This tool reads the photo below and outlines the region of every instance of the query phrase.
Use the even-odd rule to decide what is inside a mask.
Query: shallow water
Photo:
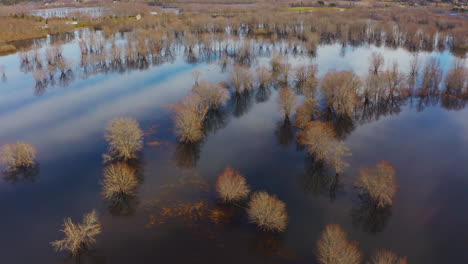
[[[315,263],[314,253],[316,242],[325,225],[332,222],[341,224],[358,243],[367,260],[376,249],[386,248],[407,257],[410,263],[467,263],[468,253],[463,249],[468,242],[468,211],[464,209],[468,198],[468,110],[462,106],[455,110],[444,108],[438,100],[427,105],[416,98],[410,98],[394,109],[374,113],[376,118],[340,122],[341,135],[353,155],[347,159],[351,166],[339,177],[318,174],[304,150],[296,145],[293,128],[284,125],[277,103],[277,90],[273,87],[263,93],[256,91],[241,98],[231,98],[226,109],[212,118],[205,140],[196,146],[185,146],[177,143],[167,106],[178,102],[189,92],[193,84],[192,71],[201,71],[201,80],[228,81],[231,67],[222,73],[219,64],[203,62],[188,64],[179,52],[171,61],[142,70],[88,74],[79,67],[79,49],[75,39],[63,46],[64,56],[75,62],[73,77],[65,83],[49,86],[38,94],[32,74],[22,72],[18,53],[0,58],[0,63],[4,68],[6,80],[0,83],[0,144],[17,140],[29,141],[38,149],[39,170],[26,177],[4,177],[0,183],[0,209],[3,213],[0,228],[3,263],[52,263],[73,262],[66,254],[54,252],[49,242],[61,238],[60,228],[65,217],[77,219],[94,208],[99,212],[103,230],[92,250],[81,259],[87,263]],[[114,210],[101,198],[102,154],[107,150],[103,135],[107,121],[119,116],[131,116],[138,120],[145,131],[145,146],[137,164],[140,180],[136,199],[128,202],[125,210]],[[280,235],[259,232],[248,221],[242,209],[217,204],[213,187],[215,178],[228,165],[240,170],[254,190],[265,190],[286,202],[290,219],[287,231]],[[411,55],[406,50],[371,46],[343,48],[339,45],[321,45],[315,57],[289,55],[287,60],[294,65],[313,63],[318,65],[320,78],[330,69],[353,70],[361,76],[367,73],[369,56],[373,50],[382,51],[387,62],[398,60],[401,70],[408,70]],[[380,160],[388,160],[396,169],[399,188],[392,208],[373,213],[361,203],[353,186],[361,167],[370,167]],[[420,52],[420,58],[437,57],[446,72],[451,66],[455,58],[448,52]],[[261,57],[254,63],[260,65],[268,63],[268,57]]]

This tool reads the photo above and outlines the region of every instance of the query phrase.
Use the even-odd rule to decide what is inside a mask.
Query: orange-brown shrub
[[[193,87],[193,91],[201,97],[202,101],[201,103],[207,105],[208,108],[215,109],[222,105],[225,105],[230,96],[229,91],[223,87],[218,84],[212,84],[207,81],[202,81]]]
[[[306,127],[308,123],[313,119],[311,118],[318,118],[320,114],[320,112],[318,109],[318,101],[313,98],[306,98],[303,104],[296,109],[296,113],[294,121],[294,125],[297,127],[302,129]]]
[[[357,246],[357,243],[349,241],[347,233],[343,230],[341,226],[337,224],[328,224],[322,234],[320,239],[317,243],[317,257],[320,264],[359,264],[362,259],[362,255]]]
[[[382,161],[377,163],[375,167],[371,168],[365,168],[361,169],[359,178],[355,185],[356,187],[360,188],[360,192],[364,194],[368,194],[373,201],[375,202],[377,207],[384,207],[393,203],[393,196],[395,195],[397,188],[395,173],[395,168],[391,164],[386,161]]]
[[[296,104],[296,96],[294,92],[289,86],[285,86],[279,90],[279,94],[278,101],[280,105],[281,109],[284,114],[286,119],[289,119],[289,117],[294,109],[294,108]]]
[[[171,106],[174,111],[175,131],[179,138],[179,141],[187,143],[192,143],[200,141],[203,137],[203,122],[208,111],[209,107],[197,93],[191,93],[184,98],[180,104],[176,104]]]
[[[242,200],[246,198],[250,192],[250,188],[247,183],[245,178],[241,175],[239,171],[229,167],[228,167],[220,174],[219,174],[216,180],[216,191],[219,197],[222,201],[227,203],[232,202],[237,202]]]
[[[371,259],[370,264],[407,264],[408,262],[406,257],[399,257],[394,253],[388,250],[379,250],[378,252],[373,255]]]
[[[257,224],[260,229],[268,231],[274,231],[281,232],[285,230],[287,226],[288,220],[288,216],[286,210],[286,204],[275,196],[270,195],[263,191],[253,194],[249,204],[247,211],[250,222]]]

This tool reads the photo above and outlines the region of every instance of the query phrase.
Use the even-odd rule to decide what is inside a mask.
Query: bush
[[[270,71],[265,67],[262,66],[262,67],[257,68],[256,71],[258,79],[259,85],[261,87],[266,87],[271,84],[272,79],[272,75]]]
[[[247,211],[250,222],[257,224],[260,229],[268,231],[274,231],[281,232],[286,229],[288,220],[288,216],[286,210],[286,204],[275,196],[272,196],[265,192],[261,191],[253,194],[248,207]]]
[[[36,164],[35,160],[37,151],[34,146],[25,142],[20,141],[10,144],[5,144],[2,148],[0,155],[0,163],[6,170],[10,171],[14,171],[21,168],[25,168],[34,166]]]
[[[104,169],[104,173],[103,188],[104,188],[103,193],[104,198],[110,200],[115,198],[120,195],[132,195],[138,183],[135,169],[124,163],[116,163],[108,166]]]
[[[289,86],[285,86],[279,90],[279,94],[278,101],[280,105],[281,109],[284,114],[286,119],[289,120],[289,117],[295,107],[296,103],[296,96],[294,92]]]
[[[219,197],[222,201],[227,203],[232,202],[236,202],[240,201],[244,199],[249,195],[250,189],[247,183],[245,178],[236,170],[232,168],[228,167],[217,177],[216,184],[216,191]]]
[[[301,90],[302,94],[308,98],[313,98],[316,91],[317,84],[317,80],[316,77],[317,69],[315,65],[311,65],[309,66],[303,66],[299,67],[296,71],[296,80],[298,88]]]
[[[390,251],[386,250],[379,250],[371,259],[370,264],[407,264],[407,258],[405,257],[399,258],[397,255]]]
[[[323,83],[322,89],[325,97],[327,101],[328,107],[332,110],[337,114],[351,116],[353,113],[357,103],[357,91],[361,84],[359,77],[352,72],[348,71],[344,71],[338,72],[333,70],[328,72],[324,78]]]
[[[143,145],[143,133],[137,121],[132,118],[128,118],[120,117],[111,121],[107,126],[106,131],[105,138],[109,145],[108,153],[104,155],[104,159],[106,162],[111,160],[120,159],[125,160],[132,159],[137,157],[137,153],[142,149]]]
[[[72,223],[71,217],[64,220],[64,226],[61,231],[66,235],[64,239],[51,242],[51,244],[56,251],[62,251],[67,250],[71,252],[75,256],[79,254],[83,250],[88,248],[95,243],[95,237],[101,233],[101,226],[98,219],[97,214],[94,209],[91,213],[87,214],[83,217],[83,223],[79,224]]]
[[[392,204],[392,199],[396,192],[397,188],[395,173],[395,168],[389,163],[385,161],[380,161],[375,167],[371,168],[365,168],[361,169],[359,178],[355,185],[356,187],[360,188],[361,193],[369,195],[372,200],[376,203],[376,206],[381,208]]]
[[[322,234],[320,239],[317,244],[318,249],[317,254],[318,260],[320,264],[360,264],[362,257],[362,255],[358,248],[356,243],[348,241],[348,236],[346,232],[337,224],[328,224]]]

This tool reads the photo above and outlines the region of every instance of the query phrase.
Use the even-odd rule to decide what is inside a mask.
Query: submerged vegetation
[[[2,148],[0,154],[0,163],[4,168],[5,170],[10,171],[14,171],[23,168],[33,167],[36,163],[35,158],[36,160],[36,155],[37,151],[34,146],[25,142],[20,141],[10,144],[5,144]]]
[[[117,163],[115,164],[111,164],[105,167],[104,171],[103,190],[104,188],[103,194],[104,198],[109,200],[114,199],[119,196],[125,196],[132,195],[138,183],[135,172],[135,169],[124,163]]]
[[[367,168],[361,169],[359,178],[355,185],[359,188],[361,193],[369,196],[371,200],[375,203],[377,207],[384,207],[390,205],[392,205],[394,196],[396,192],[397,188],[395,172],[395,168],[389,163],[385,161],[380,161],[382,162],[377,163],[375,167],[371,168]]]
[[[85,215],[83,219],[82,223],[73,223],[70,217],[65,219],[62,231],[65,235],[64,239],[55,241],[51,243],[55,250],[60,251],[68,251],[74,256],[76,256],[83,251],[86,250],[96,242],[95,237],[101,233],[101,225],[98,218],[97,214],[95,210]]]
[[[328,224],[322,234],[319,241],[317,243],[317,257],[320,264],[357,264],[361,263],[362,258],[362,254],[357,247],[357,243],[349,241],[347,233],[342,228],[342,227],[336,224]]]
[[[288,217],[286,209],[286,204],[275,196],[273,196],[264,191],[260,191],[253,194],[249,203],[247,211],[250,222],[257,224],[259,228],[263,230],[270,231],[280,232],[285,231],[288,221]]]
[[[143,133],[138,123],[135,119],[131,118],[120,117],[113,120],[107,125],[106,131],[105,138],[109,145],[108,151],[109,152],[103,155],[104,159],[106,162],[114,160],[124,160],[135,159],[138,153],[143,146]]]
[[[92,75],[141,70],[182,59],[190,68],[202,62],[218,65],[225,82],[212,82],[201,79],[202,72],[192,70],[193,85],[184,98],[177,103],[170,105],[177,142],[169,145],[174,151],[176,167],[184,169],[196,168],[203,144],[212,132],[225,128],[231,117],[240,119],[252,109],[253,103],[266,103],[270,96],[276,99],[285,121],[279,121],[274,133],[281,145],[290,146],[297,142],[296,151],[306,151],[308,162],[312,163],[313,188],[320,191],[324,185],[332,198],[343,185],[340,179],[348,166],[346,159],[352,153],[343,141],[359,124],[375,120],[382,116],[400,112],[406,101],[415,99],[418,110],[439,103],[447,109],[462,109],[468,98],[468,75],[465,59],[456,60],[445,76],[441,61],[432,55],[423,60],[417,55],[418,51],[464,50],[467,40],[465,20],[454,17],[439,17],[424,9],[401,9],[395,6],[370,10],[352,5],[333,7],[319,1],[317,6],[265,7],[266,12],[256,8],[246,9],[215,7],[210,13],[199,9],[195,4],[189,2],[179,15],[170,13],[151,14],[140,12],[147,6],[139,3],[138,10],[115,2],[114,15],[95,18],[78,15],[72,18],[44,19],[27,15],[0,15],[0,43],[0,53],[19,51],[20,71],[31,74],[35,82],[34,93],[38,96],[45,94],[47,86],[68,86],[76,77],[87,78]],[[144,145],[144,133],[136,119],[120,117],[109,122],[104,137],[109,149],[103,156],[106,166],[103,172],[102,197],[116,207],[125,207],[127,211],[134,211],[139,177],[131,162],[139,159]],[[273,234],[286,231],[289,220],[285,202],[264,191],[250,192],[254,189],[237,169],[228,167],[216,177],[214,192],[201,181],[205,192],[211,192],[212,203],[227,210],[243,208],[248,215],[244,219]],[[381,231],[395,197],[397,188],[395,168],[388,162],[383,161],[370,168],[363,168],[355,185],[366,204],[351,215],[356,222],[372,222],[374,233]],[[405,72],[396,61],[386,61],[382,53],[374,52],[367,58],[360,58],[368,64],[363,77],[351,70],[319,72],[314,60],[321,45],[339,44],[344,55],[348,48],[371,44],[377,47],[403,47],[416,54],[408,60],[410,69]],[[362,264],[363,255],[340,225],[328,224],[318,240],[316,255],[320,264]],[[82,223],[73,223],[70,218],[65,219],[62,231],[66,238],[50,243],[58,251],[69,251],[74,257],[93,245],[101,229],[96,210],[84,216]],[[185,203],[176,200],[173,207],[161,205],[161,219],[151,218],[151,223],[178,216],[194,221],[207,217],[216,225],[233,215],[210,207],[208,199]],[[0,162],[8,172],[36,165],[36,149],[27,142],[4,145],[0,154]],[[408,260],[386,250],[380,250],[369,260],[373,264],[406,264]],[[25,49],[3,43],[7,41],[47,36],[50,42],[44,50],[37,44]],[[78,61],[65,57],[64,44],[74,40],[79,48]],[[299,66],[294,63],[297,56],[307,62]],[[67,34],[84,25],[89,29]],[[296,11],[316,11],[313,16]],[[214,193],[223,204],[214,202]],[[5,72],[1,69],[2,77],[6,79]]]
[[[228,203],[233,202],[237,202],[246,199],[250,192],[250,188],[247,183],[245,178],[241,175],[239,171],[229,167],[228,167],[220,174],[219,174],[216,180],[216,190],[219,197],[222,201]]]

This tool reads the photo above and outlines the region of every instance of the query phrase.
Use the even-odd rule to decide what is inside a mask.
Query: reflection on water
[[[411,56],[407,50],[382,46],[354,47],[338,44],[320,45],[314,57],[286,48],[285,44],[254,46],[253,57],[237,51],[209,51],[194,47],[191,53],[176,44],[144,56],[126,57],[127,51],[115,54],[94,52],[101,41],[98,34],[94,43],[86,43],[86,52],[82,53],[80,42],[89,33],[81,31],[67,37],[48,37],[28,52],[0,57],[2,81],[0,85],[0,143],[24,140],[37,146],[39,167],[13,175],[5,174],[0,184],[1,210],[7,213],[0,231],[3,237],[0,246],[6,250],[3,259],[6,263],[68,263],[73,261],[53,252],[48,243],[55,239],[64,217],[81,215],[92,207],[97,208],[103,220],[103,234],[99,237],[95,249],[80,257],[83,263],[141,263],[154,262],[175,263],[192,262],[215,263],[309,263],[314,261],[314,245],[324,225],[330,221],[342,224],[367,255],[379,248],[388,248],[408,257],[410,263],[457,263],[468,258],[465,252],[446,246],[445,237],[452,237],[454,245],[466,244],[468,214],[460,203],[467,195],[460,186],[467,186],[468,125],[466,100],[452,91],[445,91],[442,79],[440,89],[419,90],[424,78],[422,74],[408,80],[408,97],[368,100],[357,106],[353,116],[335,115],[322,104],[323,119],[331,122],[337,134],[351,148],[350,168],[338,176],[323,163],[313,160],[296,141],[297,129],[277,110],[278,87],[263,86],[232,95],[226,106],[209,112],[204,123],[205,139],[197,144],[179,144],[174,134],[171,115],[166,106],[178,102],[190,91],[193,84],[192,71],[199,71],[201,80],[229,82],[233,60],[255,67],[269,66],[270,55],[282,49],[291,66],[317,64],[320,78],[330,69],[353,70],[362,77],[368,74],[368,58],[373,51],[380,51],[388,62],[398,61],[401,71],[409,73]],[[103,133],[107,122],[117,116],[135,117],[144,128],[146,145],[136,160],[128,163],[137,170],[139,184],[135,195],[117,197],[109,201],[102,200],[102,154],[106,149]],[[265,189],[286,202],[291,221],[285,234],[262,233],[248,222],[243,208],[218,204],[212,187],[217,174],[226,166],[232,166],[242,171],[254,191]],[[377,160],[389,160],[397,169],[399,189],[392,208],[377,209],[358,199],[352,187],[359,168],[368,166]],[[455,59],[449,52],[419,52],[420,60],[437,57],[444,75]],[[114,43],[103,43],[105,51],[114,46],[137,50],[117,34]],[[451,228],[454,221],[460,224],[457,229]],[[445,232],[433,232],[435,226]],[[28,255],[21,251],[28,247]]]

